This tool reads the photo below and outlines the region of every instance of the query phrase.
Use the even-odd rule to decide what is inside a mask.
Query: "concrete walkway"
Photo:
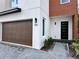
[[[52,47],[48,50],[48,54],[49,52],[53,57],[54,55],[55,59],[71,59],[69,55],[69,51],[67,50],[66,45],[65,43],[57,43],[59,42],[55,43],[55,45],[53,49]]]

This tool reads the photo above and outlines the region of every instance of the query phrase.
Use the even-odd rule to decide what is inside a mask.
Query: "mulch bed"
[[[76,54],[75,50],[70,47],[69,46],[69,50],[70,56],[74,58],[75,59],[79,59],[79,54],[77,57]]]
[[[42,47],[41,50],[46,51],[48,51],[48,49],[53,48],[54,48],[55,44],[55,41],[53,44],[46,48]]]

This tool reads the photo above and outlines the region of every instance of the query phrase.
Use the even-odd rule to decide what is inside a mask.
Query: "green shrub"
[[[52,37],[49,37],[48,39],[49,45],[53,44],[53,40]]]
[[[49,44],[47,39],[45,39],[44,44],[44,48],[48,47],[49,45],[47,44]]]
[[[45,39],[44,44],[44,48],[46,48],[51,47],[49,46],[53,44],[53,40],[52,37],[47,38],[49,39]]]
[[[71,48],[75,50],[76,54],[76,56],[79,55],[79,42],[74,42],[70,45],[71,47]],[[78,41],[79,41],[79,40],[78,39]]]

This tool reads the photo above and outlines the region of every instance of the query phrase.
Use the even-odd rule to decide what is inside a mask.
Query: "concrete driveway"
[[[17,46],[15,46],[4,44],[1,43],[0,46],[0,59],[56,59],[47,52],[45,52],[43,51],[30,48],[23,47]]]
[[[8,44],[0,43],[0,59],[73,59],[69,56],[68,51],[67,49],[66,51],[65,44],[63,43],[56,43],[53,49],[52,46],[48,51],[48,52],[43,51],[39,50],[26,47],[16,45]]]

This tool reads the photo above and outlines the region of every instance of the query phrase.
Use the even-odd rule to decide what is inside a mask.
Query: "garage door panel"
[[[3,41],[7,41],[17,43],[28,45],[32,45],[32,21],[31,20],[29,21],[25,21],[15,22],[3,23]]]

